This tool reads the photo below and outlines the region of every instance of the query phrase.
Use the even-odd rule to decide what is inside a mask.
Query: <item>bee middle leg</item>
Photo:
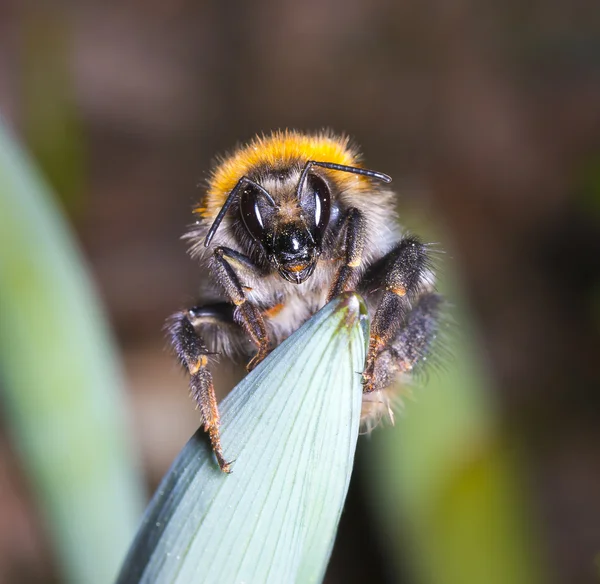
[[[414,365],[414,360],[420,358],[421,353],[415,353],[413,359],[409,353],[405,359],[399,357],[398,351],[393,348],[396,340],[404,335],[409,339],[417,338],[421,328],[422,319],[417,318],[420,313],[416,310],[423,295],[434,294],[427,287],[429,274],[426,246],[413,237],[405,237],[381,260],[371,273],[367,272],[360,287],[366,287],[369,280],[382,283],[383,292],[372,321],[371,334],[363,378],[363,390],[366,394],[391,384],[390,375],[410,370]]]
[[[190,378],[190,392],[202,415],[204,429],[209,435],[212,447],[222,471],[229,473],[231,468],[224,456],[219,432],[220,418],[211,372],[208,367],[208,357],[218,351],[231,355],[243,351],[243,331],[233,320],[233,307],[225,302],[216,304],[196,307],[181,311],[172,316],[167,324],[171,343],[181,363],[188,371]]]

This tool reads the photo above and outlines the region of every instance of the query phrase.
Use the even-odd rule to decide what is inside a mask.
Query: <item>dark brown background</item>
[[[123,351],[149,483],[154,485],[197,422],[186,397],[185,382],[165,350],[161,328],[166,315],[192,301],[201,276],[179,240],[213,156],[260,131],[281,127],[316,129],[325,126],[350,133],[362,145],[369,165],[394,176],[401,210],[416,211],[446,234],[442,245],[453,250],[450,269],[459,272],[482,340],[505,422],[524,445],[556,582],[593,582],[592,557],[600,551],[600,397],[599,371],[600,283],[600,8],[595,0],[518,2],[341,0],[196,2],[189,0],[150,1],[0,2],[0,112],[29,144],[59,192],[81,240]],[[22,494],[25,480],[5,438],[0,444],[0,518],[0,554],[0,583],[48,581],[49,552],[31,503]],[[75,160],[81,172],[64,171]],[[336,549],[336,563],[349,559]]]

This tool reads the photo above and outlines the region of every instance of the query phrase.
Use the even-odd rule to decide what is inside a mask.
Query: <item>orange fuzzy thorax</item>
[[[287,130],[274,132],[267,136],[259,136],[223,159],[217,166],[210,179],[206,196],[202,205],[193,210],[206,219],[214,219],[230,193],[242,176],[247,175],[257,168],[272,168],[276,169],[287,168],[294,165],[302,166],[309,160],[332,163],[349,166],[358,166],[359,154],[350,144],[347,137],[338,137],[326,132],[315,134],[304,134],[294,131]],[[364,183],[364,177],[335,172],[336,180],[341,187],[352,184],[357,185]]]

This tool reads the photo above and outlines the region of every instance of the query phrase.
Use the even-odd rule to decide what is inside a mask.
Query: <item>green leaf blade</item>
[[[81,254],[46,184],[33,164],[8,133],[0,118],[0,396],[2,415],[28,477],[29,485],[43,515],[62,577],[69,583],[104,584],[114,579],[136,526],[145,500],[142,478],[136,467],[126,412],[124,385],[114,345]]]
[[[277,349],[253,372],[246,377],[221,404],[223,445],[226,456],[235,461],[232,475],[224,475],[218,468],[202,430],[188,442],[160,486],[147,512],[142,526],[118,582],[202,583],[253,582],[319,582],[324,575],[349,483],[358,433],[361,405],[361,377],[368,337],[366,307],[356,295],[348,294],[334,300]]]

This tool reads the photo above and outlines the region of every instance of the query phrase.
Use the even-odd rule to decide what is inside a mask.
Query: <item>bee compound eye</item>
[[[240,210],[242,218],[247,230],[255,239],[260,240],[265,230],[265,222],[261,208],[261,199],[264,195],[254,186],[250,185],[242,192],[240,203]]]
[[[329,188],[323,179],[315,175],[309,175],[307,183],[308,191],[313,197],[312,203],[314,206],[313,214],[316,228],[318,233],[322,235],[329,222],[331,207],[330,193]]]

